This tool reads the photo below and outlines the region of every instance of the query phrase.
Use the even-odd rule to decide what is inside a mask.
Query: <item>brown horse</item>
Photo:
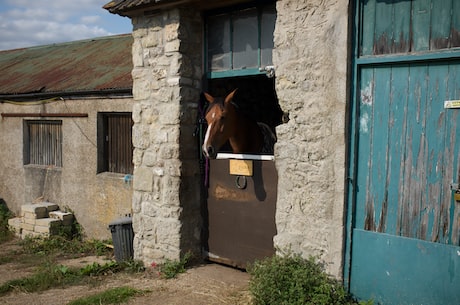
[[[247,153],[251,154],[266,153],[273,153],[273,145],[276,141],[276,137],[267,125],[253,121],[238,112],[238,106],[233,102],[233,98],[237,90],[235,89],[223,99],[215,98],[204,92],[206,99],[210,104],[205,116],[208,126],[202,148],[205,156],[212,159],[216,158],[218,150],[228,141],[232,149],[233,153]]]

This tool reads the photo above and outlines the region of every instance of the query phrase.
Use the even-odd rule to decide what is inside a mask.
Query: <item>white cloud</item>
[[[121,33],[128,33],[132,30],[128,19],[110,14],[101,7],[109,0],[36,0],[32,1],[28,0],[4,0],[0,10],[0,50],[9,49],[77,40],[110,35]]]
[[[101,19],[101,17],[96,15],[91,15],[93,16],[82,16],[80,19],[83,24],[94,24],[100,21]]]

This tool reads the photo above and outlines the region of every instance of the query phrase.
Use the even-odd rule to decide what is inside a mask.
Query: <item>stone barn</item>
[[[305,256],[316,255],[327,264],[327,271],[338,278],[359,298],[372,299],[378,304],[458,304],[460,300],[460,246],[459,163],[460,54],[459,49],[460,9],[458,1],[412,0],[303,0],[256,1],[234,0],[211,1],[189,0],[114,0],[104,6],[112,13],[130,17],[133,25],[133,142],[134,146],[133,217],[135,257],[149,263],[167,258],[176,260],[187,251],[204,254],[208,259],[233,265],[277,252],[291,251]],[[278,138],[271,156],[234,156],[224,147],[216,160],[203,159],[200,149],[205,104],[202,92],[222,97],[238,88],[234,101],[242,111],[272,128]]]
[[[60,209],[72,211],[87,238],[108,239],[112,233],[107,229],[110,222],[131,213],[132,191],[132,142],[131,138],[133,101],[132,96],[131,57],[132,35],[123,35],[20,49],[0,51],[0,143],[2,150],[0,157],[0,197],[17,216],[21,216],[22,207],[27,204],[49,202],[58,205]],[[32,222],[25,232],[38,232]]]

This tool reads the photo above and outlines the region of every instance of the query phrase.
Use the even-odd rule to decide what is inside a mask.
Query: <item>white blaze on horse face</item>
[[[211,122],[208,127],[205,136],[204,141],[202,147],[202,149],[206,157],[210,157],[209,156],[207,149],[210,133],[211,128],[212,124]]]

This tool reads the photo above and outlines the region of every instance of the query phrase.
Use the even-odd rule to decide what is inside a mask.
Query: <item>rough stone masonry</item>
[[[277,18],[275,27],[273,59],[276,70],[276,90],[282,109],[290,114],[290,122],[277,127],[278,142],[275,147],[276,166],[279,173],[276,221],[278,235],[275,236],[275,246],[282,250],[289,249],[304,256],[319,255],[328,265],[328,272],[340,277],[342,272],[344,228],[345,123],[347,66],[348,46],[348,0],[304,1],[289,0],[277,2]]]
[[[133,59],[133,94],[135,101],[133,112],[133,141],[134,145],[133,220],[135,258],[148,263],[165,259],[179,259],[181,254],[187,251],[199,252],[200,248],[201,221],[200,208],[200,184],[196,140],[193,136],[198,101],[201,88],[201,21],[199,14],[184,10],[174,9],[133,19],[134,30]]]
[[[344,219],[345,127],[346,92],[348,45],[348,0],[280,0],[276,2],[277,16],[274,37],[273,59],[276,72],[276,92],[283,110],[290,113],[290,122],[277,127],[278,141],[275,147],[275,160],[279,175],[276,219],[277,233],[274,239],[275,246],[282,251],[289,249],[304,256],[319,255],[328,265],[328,271],[337,276],[341,275],[343,261]],[[133,113],[134,123],[133,133],[135,169],[134,173],[133,218],[135,258],[148,263],[166,258],[177,259],[186,250],[199,251],[201,223],[200,206],[200,183],[195,139],[191,136],[196,113],[196,105],[202,85],[202,19],[200,13],[192,8],[182,9],[175,8],[167,11],[159,11],[134,17],[133,74],[133,91],[135,102]]]

